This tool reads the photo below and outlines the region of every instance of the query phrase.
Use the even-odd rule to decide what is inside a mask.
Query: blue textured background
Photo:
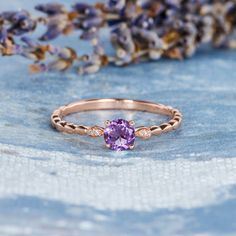
[[[0,215],[0,236],[18,235],[82,236],[93,235],[103,236],[118,235],[185,236],[189,235],[204,236],[220,235],[229,236],[236,235],[236,58],[235,51],[213,50],[207,47],[199,50],[193,58],[182,62],[178,61],[162,60],[158,62],[131,66],[123,69],[112,67],[106,68],[94,75],[79,77],[74,70],[63,74],[53,73],[30,76],[26,69],[29,61],[21,58],[0,58]],[[102,139],[95,139],[58,133],[51,128],[49,121],[50,114],[56,107],[80,99],[98,97],[120,97],[152,100],[179,108],[184,113],[184,123],[180,130],[146,141],[137,141],[137,146],[133,151],[117,153],[104,148]],[[89,124],[101,124],[104,120],[119,117],[135,120],[137,125],[164,121],[166,118],[135,112],[104,112],[71,115],[68,119],[78,123]],[[26,8],[31,9],[38,1],[0,1],[0,9]],[[90,50],[85,43],[79,46],[76,34],[70,40],[58,39],[57,43]]]

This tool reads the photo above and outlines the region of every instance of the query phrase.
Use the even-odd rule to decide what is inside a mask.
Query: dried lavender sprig
[[[72,65],[77,64],[79,74],[90,73],[96,72],[105,65],[112,64],[121,66],[146,60],[156,60],[162,57],[166,57],[176,59],[182,59],[193,55],[197,48],[204,43],[211,43],[217,47],[227,46],[231,47],[235,47],[235,43],[232,39],[236,24],[236,0],[225,0],[221,1],[217,0],[180,0],[178,1],[166,0],[157,1],[153,0],[107,0],[105,4],[99,3],[93,5],[84,3],[78,3],[73,5],[69,11],[63,4],[42,4],[35,6],[36,10],[40,11],[46,15],[42,17],[34,18],[30,13],[24,10],[6,12],[0,13],[0,50],[1,54],[6,56],[18,54],[31,59],[35,63],[30,67],[33,72],[56,70],[63,71],[69,69]],[[49,41],[54,39],[60,35],[66,35],[79,30],[81,39],[90,41],[93,48],[93,55],[77,55],[76,51],[69,47],[61,48],[39,41]],[[110,28],[111,42],[116,52],[115,55],[107,55],[99,39],[99,34],[100,30],[107,27]],[[28,34],[34,32],[38,24],[44,24],[47,28],[46,32],[37,40],[33,41],[29,39]],[[22,36],[22,43],[17,44],[14,37]],[[51,58],[50,62],[46,61]]]

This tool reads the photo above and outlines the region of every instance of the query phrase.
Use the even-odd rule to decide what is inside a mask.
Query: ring
[[[51,123],[54,128],[61,132],[83,135],[87,135],[91,137],[99,137],[103,136],[107,147],[113,150],[120,150],[118,151],[133,149],[135,140],[136,138],[149,139],[153,135],[159,135],[177,129],[180,125],[182,121],[182,114],[178,110],[171,107],[156,103],[146,101],[122,99],[93,99],[89,100],[83,100],[60,107],[54,111],[51,117]],[[91,126],[77,125],[63,120],[63,117],[73,113],[88,111],[92,111],[95,110],[132,110],[152,113],[169,116],[170,120],[166,123],[158,125],[134,127],[135,123],[134,121],[129,121],[122,119],[117,119],[110,121],[105,121],[105,127],[101,127],[97,125]]]

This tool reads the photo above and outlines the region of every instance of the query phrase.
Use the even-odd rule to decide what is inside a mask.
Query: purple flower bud
[[[96,37],[97,37],[97,31],[95,27],[93,27],[89,29],[82,32],[82,35],[81,33],[80,38],[86,40],[90,40]]]
[[[166,0],[166,3],[169,8],[176,8],[177,9],[181,7],[180,3],[181,4],[180,2],[182,1],[178,0]]]
[[[23,36],[22,38],[21,36],[21,41],[23,42],[30,47],[35,47],[39,45],[38,43],[37,43],[33,40],[27,36]]]
[[[228,16],[230,17],[233,24],[236,25],[236,4],[232,1],[227,3],[226,4],[226,8],[227,16]]]
[[[113,11],[119,11],[125,7],[126,0],[107,0],[107,5],[106,3],[107,8]]]
[[[13,54],[21,55],[23,51],[24,50],[22,46],[18,45],[14,45],[13,52]]]
[[[4,20],[11,21],[16,12],[14,11],[5,11],[7,12],[2,12],[0,15],[0,17]]]
[[[85,14],[85,11],[88,9],[92,8],[92,6],[88,4],[82,3],[75,3],[77,4],[73,5],[73,9],[77,11],[82,14]]]
[[[35,7],[36,10],[43,12],[49,15],[53,15],[66,12],[66,10],[64,6],[64,5],[56,3],[50,3],[46,4],[40,4]]]
[[[85,11],[85,15],[88,17],[102,16],[100,15],[102,15],[100,10],[95,9],[97,8],[91,7],[89,9],[88,7]]]
[[[17,24],[18,23],[23,20],[28,19],[30,18],[30,14],[26,11],[24,10],[22,10],[17,12],[13,15],[12,20],[13,22]]]
[[[7,31],[5,28],[2,28],[0,31],[0,43],[4,43],[6,40],[8,36]]]
[[[36,10],[43,12],[49,15],[53,15],[66,12],[66,11],[65,7],[61,4],[57,3],[50,3],[46,4],[40,4],[35,7]]]
[[[147,44],[149,48],[154,48],[159,49],[157,48],[162,48],[163,44],[162,40],[160,39],[155,31],[151,31],[135,27],[132,28],[132,33],[135,38],[139,40],[141,44]]]
[[[120,24],[118,27],[113,30],[111,36],[112,42],[114,46],[119,48],[120,47],[127,51],[127,52],[132,53],[134,52],[135,48],[135,46],[132,37],[130,29],[125,25],[127,24]]]
[[[20,35],[34,30],[36,26],[36,21],[32,19],[28,12],[23,10],[21,11],[8,13],[8,21],[10,21],[12,23],[8,30],[8,32],[12,33],[16,35]]]
[[[97,27],[101,26],[102,22],[103,24],[103,19],[100,17],[95,17],[91,18],[88,18],[83,21],[82,24],[81,23],[83,29],[89,29],[93,27]]]
[[[144,14],[142,14],[138,16],[133,23],[133,25],[134,25],[141,28],[149,29],[154,27],[154,22],[153,18],[150,17]]]
[[[54,39],[60,35],[61,33],[61,32],[60,28],[56,25],[50,25],[47,30],[45,34],[43,34],[40,38],[41,41],[46,41]]]

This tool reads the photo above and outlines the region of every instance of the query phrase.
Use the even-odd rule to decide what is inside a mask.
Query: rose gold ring
[[[107,147],[113,150],[124,150],[133,149],[135,138],[148,139],[153,135],[159,135],[176,129],[180,126],[182,119],[182,114],[178,110],[171,107],[160,104],[145,101],[122,99],[92,99],[90,100],[83,100],[60,107],[54,111],[51,117],[51,122],[53,127],[62,132],[84,135],[87,135],[91,137],[99,137],[104,136],[105,142]],[[91,111],[93,110],[132,110],[153,113],[169,116],[170,120],[166,123],[158,125],[134,127],[134,121],[127,121],[123,119],[118,119],[111,121],[105,121],[105,127],[101,127],[96,125],[92,126],[77,125],[63,120],[64,117],[72,113],[87,111]]]

